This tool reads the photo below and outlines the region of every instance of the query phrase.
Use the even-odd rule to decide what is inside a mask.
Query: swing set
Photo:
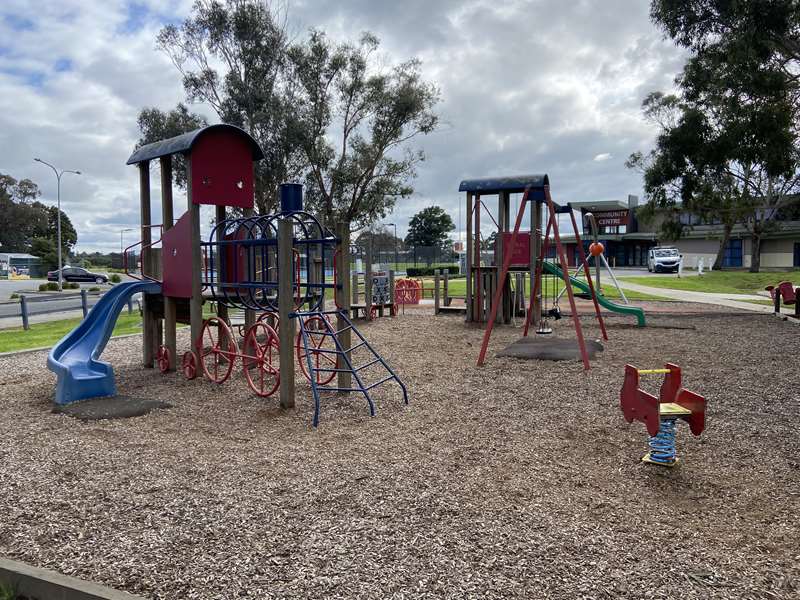
[[[527,204],[531,204],[531,229],[535,235],[529,235],[531,278],[532,282],[523,335],[527,337],[531,324],[537,325],[536,331],[543,334],[549,332],[549,319],[559,320],[562,314],[558,304],[561,293],[555,290],[559,286],[558,279],[562,280],[567,295],[578,344],[584,367],[588,371],[590,364],[570,277],[568,260],[559,230],[559,215],[568,215],[576,241],[576,251],[586,279],[603,339],[608,337],[575,217],[570,205],[560,206],[554,202],[550,193],[549,177],[545,174],[513,177],[470,180],[462,181],[459,189],[468,193],[468,216],[475,201],[476,218],[480,211],[481,195],[498,194],[500,198],[500,233],[505,235],[507,243],[502,243],[498,258],[502,258],[500,272],[491,295],[491,304],[477,365],[484,365],[491,333],[502,305],[504,314],[511,303],[509,273],[515,258],[519,257],[518,243],[526,234],[520,231]],[[478,297],[483,289],[480,274],[480,260],[475,260],[476,265],[468,264],[468,297],[473,283]],[[523,193],[512,233],[507,233],[510,222],[510,193]],[[540,224],[542,204],[547,215],[546,233],[542,239]],[[551,246],[555,249],[556,264],[545,261]],[[549,291],[552,307],[542,311],[542,300],[548,301],[547,291]],[[468,237],[468,245],[475,246],[475,256],[479,259],[480,246]],[[550,276],[548,290],[543,290],[543,276],[546,272]],[[479,241],[479,226],[476,222],[476,237]],[[467,255],[469,259],[472,248],[468,248]]]

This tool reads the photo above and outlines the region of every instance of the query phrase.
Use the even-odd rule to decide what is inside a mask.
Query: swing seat
[[[779,283],[778,289],[779,289],[782,299],[784,305],[792,305],[795,303],[796,299],[794,288],[791,282],[784,281],[784,282]]]

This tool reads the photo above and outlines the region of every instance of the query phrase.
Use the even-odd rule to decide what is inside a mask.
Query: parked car
[[[94,273],[79,267],[74,267],[66,266],[62,268],[63,273],[62,277],[64,281],[73,282],[93,282],[99,284],[108,282],[108,278],[105,274]],[[48,281],[58,281],[58,270],[47,272],[47,277]]]
[[[659,272],[663,271],[678,272],[682,257],[677,248],[671,247],[654,247],[649,250],[647,267],[649,272]]]

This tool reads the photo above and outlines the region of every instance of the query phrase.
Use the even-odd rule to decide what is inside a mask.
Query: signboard
[[[516,239],[511,261],[511,266],[524,266],[530,264],[530,241],[531,239],[530,232],[519,232]],[[507,251],[513,233],[503,233],[502,236],[504,253]]]
[[[455,253],[459,253],[464,252],[464,243],[461,241],[455,241],[453,244],[453,250]]]
[[[620,210],[594,213],[598,227],[611,227],[627,225],[628,223],[628,218],[629,212],[626,208],[625,210]]]

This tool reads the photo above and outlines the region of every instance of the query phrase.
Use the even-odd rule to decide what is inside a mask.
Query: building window
[[[730,239],[727,243],[724,250],[724,254],[723,267],[743,267],[743,244],[741,239]]]

